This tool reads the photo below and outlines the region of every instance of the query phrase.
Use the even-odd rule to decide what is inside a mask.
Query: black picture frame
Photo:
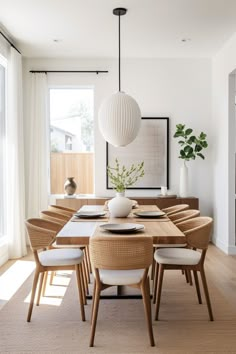
[[[143,190],[161,189],[161,186],[165,186],[169,189],[169,117],[142,117],[140,132],[135,140],[130,144],[125,147],[115,147],[107,142],[106,145],[106,188],[109,190],[114,188],[109,183],[109,179],[107,171],[107,165],[114,166],[115,161],[115,157],[117,157],[121,165],[128,167],[133,163],[135,164],[144,161],[144,171],[145,169],[145,153],[146,155],[146,167],[145,176],[138,181],[135,186],[126,188],[132,190]]]

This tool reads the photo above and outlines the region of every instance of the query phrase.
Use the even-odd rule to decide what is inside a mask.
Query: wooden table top
[[[132,211],[127,218],[109,218],[109,212],[105,217],[103,221],[99,219],[78,221],[69,221],[58,234],[56,238],[56,243],[59,245],[88,245],[90,237],[102,236],[107,235],[112,235],[110,232],[106,231],[99,227],[102,223],[135,223],[144,225],[144,230],[139,231],[134,235],[153,236],[153,244],[184,244],[186,241],[185,236],[176,226],[173,222],[166,217],[158,219],[145,219],[136,217]],[[103,206],[98,206],[86,205],[80,209],[84,211],[99,211],[103,210]],[[149,211],[158,210],[157,206],[153,205],[143,205],[138,209],[134,209],[133,211],[141,210],[144,211]]]

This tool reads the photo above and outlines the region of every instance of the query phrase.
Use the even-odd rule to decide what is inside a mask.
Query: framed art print
[[[115,159],[117,158],[121,166],[125,165],[128,169],[132,164],[136,165],[144,160],[144,167],[145,175],[140,179],[137,182],[134,186],[126,189],[159,189],[163,186],[169,187],[169,118],[166,117],[156,118],[143,117],[141,123],[141,127],[137,137],[132,143],[124,147],[116,147],[106,142],[106,165],[113,166],[115,165]],[[112,189],[107,173],[106,172],[107,185],[107,189]]]

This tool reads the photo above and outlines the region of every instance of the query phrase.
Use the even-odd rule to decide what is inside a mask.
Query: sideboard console
[[[199,209],[199,199],[195,197],[182,198],[178,197],[129,197],[137,201],[139,205],[157,205],[161,209],[178,204],[188,204],[191,209]],[[60,197],[56,197],[56,205],[72,208],[78,210],[84,205],[102,205],[108,200],[112,198],[105,197],[85,196],[87,195],[82,196],[78,195],[74,198],[70,198],[62,196]]]

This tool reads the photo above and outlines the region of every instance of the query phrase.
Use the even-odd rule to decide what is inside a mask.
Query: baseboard
[[[223,243],[218,239],[213,238],[212,241],[213,244],[215,245],[225,253],[225,254],[230,255],[236,255],[236,246],[234,245],[229,246],[229,245]]]
[[[229,245],[227,254],[230,255],[236,255],[236,246],[230,246]]]

